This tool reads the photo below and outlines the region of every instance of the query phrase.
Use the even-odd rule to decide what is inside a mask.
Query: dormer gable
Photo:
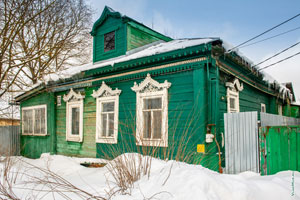
[[[127,51],[161,40],[166,41],[171,41],[171,38],[159,33],[140,23],[126,16],[125,16],[109,7],[106,5],[100,17],[94,24],[91,33],[93,37],[93,63],[100,61],[123,55],[125,55]]]

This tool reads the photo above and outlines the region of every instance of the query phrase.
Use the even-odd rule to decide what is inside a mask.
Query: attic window
[[[104,52],[108,52],[108,51],[116,49],[115,48],[115,31],[114,31],[104,34]]]

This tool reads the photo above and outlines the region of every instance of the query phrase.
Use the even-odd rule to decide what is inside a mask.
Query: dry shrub
[[[11,199],[15,200],[24,199],[48,199],[50,195],[54,199],[59,196],[62,199],[73,199],[68,196],[71,194],[78,199],[86,199],[105,200],[106,198],[91,193],[78,187],[61,176],[51,171],[48,166],[45,168],[38,167],[29,163],[24,160],[17,157],[10,157],[8,156],[3,159],[2,156],[2,168],[0,168],[0,173],[1,177],[0,184],[0,199]],[[18,197],[13,190],[15,188],[26,191],[27,196]]]
[[[1,156],[0,154],[0,163],[1,163],[3,167],[2,168],[0,164],[0,199],[10,199],[15,200],[19,199],[13,190],[13,186],[15,182],[18,177],[19,173],[17,172],[13,172],[12,168],[15,162],[11,157],[7,156]]]
[[[148,156],[143,156],[140,154],[124,154],[120,156],[109,162],[106,166],[118,187],[122,194],[128,193],[128,189],[130,189],[134,186],[132,185],[143,176],[146,175],[149,177],[150,173],[152,157]]]
[[[145,175],[150,177],[151,166],[153,157],[165,160],[173,160],[191,163],[195,162],[196,147],[201,141],[195,139],[201,130],[205,130],[206,123],[200,125],[199,123],[202,112],[193,107],[188,115],[183,117],[183,113],[182,108],[186,105],[180,105],[175,111],[171,111],[174,118],[170,124],[169,122],[168,135],[168,147],[160,147],[160,145],[152,146],[146,145],[148,144],[137,145],[136,140],[136,135],[135,116],[130,112],[128,111],[124,121],[119,120],[119,135],[118,144],[101,144],[98,149],[99,156],[106,159],[111,160],[106,166],[114,180],[114,183],[119,187],[114,191],[121,191],[122,194],[130,194],[135,182]],[[128,152],[132,152],[132,154],[128,154]],[[184,125],[182,122],[184,119]]]

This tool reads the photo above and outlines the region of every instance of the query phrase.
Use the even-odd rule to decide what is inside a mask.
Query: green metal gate
[[[300,126],[274,126],[270,127],[261,127],[259,130],[260,150],[260,154],[261,158],[260,160],[261,172],[262,175],[267,175],[274,174],[280,171],[287,170],[291,170],[300,171]]]

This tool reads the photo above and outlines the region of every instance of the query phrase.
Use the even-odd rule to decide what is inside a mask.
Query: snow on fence
[[[20,153],[20,137],[19,126],[0,126],[0,156],[3,155],[19,155]]]

